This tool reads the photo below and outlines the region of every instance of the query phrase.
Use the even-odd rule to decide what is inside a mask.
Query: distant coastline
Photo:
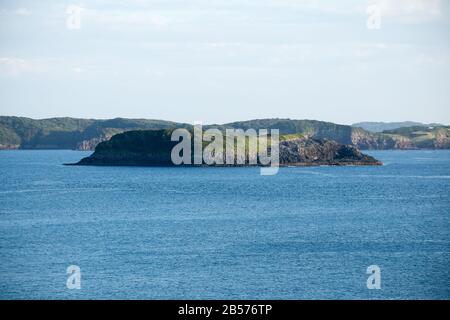
[[[103,120],[68,118],[56,118],[37,120],[21,117],[0,116],[0,149],[67,149],[93,151],[99,143],[109,140],[114,135],[128,131],[137,130],[158,130],[180,128],[192,128],[191,124],[160,120],[130,119],[119,118],[107,120]],[[333,123],[314,120],[275,119],[261,119],[229,123],[218,125],[204,125],[205,129],[212,128],[224,129],[229,128],[279,129],[281,135],[300,134],[311,139],[329,139],[345,145],[352,145],[362,150],[419,149],[450,149],[450,126],[436,124],[436,126],[408,122],[395,124],[394,126],[413,124],[415,126],[405,127],[399,127],[381,132],[373,132],[357,126],[342,125]],[[361,123],[366,129],[371,123]],[[376,127],[380,129],[380,124],[372,123]]]

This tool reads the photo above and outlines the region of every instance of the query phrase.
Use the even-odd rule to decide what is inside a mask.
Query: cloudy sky
[[[409,120],[450,123],[450,1],[444,0],[152,0],[32,1],[0,1],[0,115],[13,115],[40,118],[59,116],[102,118],[122,117],[153,118],[190,122],[197,121],[221,123],[236,120],[272,117],[325,120],[345,124],[360,121],[394,121]]]

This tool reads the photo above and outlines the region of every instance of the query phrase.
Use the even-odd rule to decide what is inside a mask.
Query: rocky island
[[[74,165],[111,166],[174,166],[171,159],[171,151],[178,141],[171,141],[171,135],[173,130],[168,129],[162,130],[142,130],[130,131],[115,135],[110,140],[102,142],[97,146],[94,153],[90,156],[83,159]],[[279,149],[280,166],[308,166],[331,165],[382,165],[381,162],[370,156],[363,154],[354,145],[344,145],[332,140],[324,139],[316,139],[305,137],[299,134],[280,136]]]

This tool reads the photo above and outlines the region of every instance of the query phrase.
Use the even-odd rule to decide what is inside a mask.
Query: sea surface
[[[387,151],[367,152],[386,163],[380,167],[310,167],[282,168],[276,176],[260,176],[258,168],[200,168],[90,167],[62,166],[68,162],[75,162],[90,153],[71,151],[0,151],[0,299],[450,299],[450,151]],[[367,289],[367,266],[378,265],[381,271],[381,289]],[[68,289],[66,269],[71,265],[79,266],[81,271],[81,289]]]

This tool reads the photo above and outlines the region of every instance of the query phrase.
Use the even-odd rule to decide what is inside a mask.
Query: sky
[[[0,1],[0,114],[41,118],[68,116],[84,118],[146,118],[188,122],[218,123],[263,118],[314,119],[346,124],[362,121],[411,121],[450,123],[450,0],[440,0],[164,0],[20,1]]]

